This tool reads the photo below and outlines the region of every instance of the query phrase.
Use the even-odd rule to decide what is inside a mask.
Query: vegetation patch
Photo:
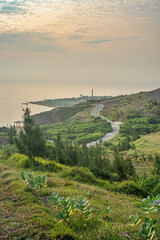
[[[103,120],[99,117],[97,117],[88,122],[82,122],[78,120],[73,121],[69,122],[58,123],[51,125],[45,125],[41,126],[42,129],[45,137],[47,139],[55,141],[56,140],[56,136],[60,133],[63,140],[67,140],[72,141],[79,144],[85,143],[84,144],[101,138],[107,133],[112,131],[112,129],[111,124],[104,120]]]
[[[75,180],[80,182],[87,183],[92,183],[92,184],[96,183],[96,179],[95,177],[88,169],[76,167],[73,167],[69,169],[64,171],[61,174],[60,172],[60,176],[66,178]]]

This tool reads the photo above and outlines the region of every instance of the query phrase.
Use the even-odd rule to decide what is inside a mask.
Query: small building
[[[23,126],[23,121],[18,121],[14,122],[17,134],[19,133]]]

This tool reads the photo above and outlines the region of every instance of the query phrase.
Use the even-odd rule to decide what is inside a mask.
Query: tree
[[[10,128],[8,130],[8,143],[12,145],[14,144],[14,138],[16,135],[16,131],[15,126],[10,126]]]
[[[31,158],[33,158],[36,156],[42,156],[44,152],[45,148],[45,140],[42,132],[40,128],[37,126],[36,125],[34,121],[31,117],[30,114],[31,112],[27,104],[25,109],[23,109],[24,114],[23,116],[24,124],[22,129],[17,137],[15,137],[15,144],[19,152],[28,156]]]
[[[160,176],[160,155],[156,154],[155,157],[154,163],[154,167],[155,169],[154,170],[156,174],[156,175]]]

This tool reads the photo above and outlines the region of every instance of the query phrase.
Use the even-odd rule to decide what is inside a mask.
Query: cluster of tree
[[[133,176],[135,175],[135,171],[134,167],[130,158],[124,159],[122,155],[118,152],[115,153],[114,158],[112,164],[108,157],[105,156],[104,149],[102,145],[100,144],[93,147],[88,148],[85,144],[82,145],[74,144],[67,142],[63,142],[60,134],[58,136],[55,142],[55,146],[54,147],[50,145],[46,147],[45,156],[46,157],[51,159],[55,159],[59,163],[71,166],[75,166],[88,168],[94,175],[103,179],[105,179],[121,181],[125,179],[129,179]]]
[[[159,118],[160,116],[160,101],[159,103],[156,99],[154,100],[153,100],[148,103],[144,106],[146,112],[147,111],[148,111],[158,116]]]
[[[120,140],[119,141],[117,145],[116,145],[114,150],[117,152],[118,150],[118,152],[125,151],[131,149],[135,149],[135,147],[134,143],[131,142],[131,138],[128,136],[125,137]]]
[[[142,118],[132,118],[128,119],[125,123],[121,125],[120,130],[120,134],[123,136],[130,136],[132,140],[135,140],[139,138],[141,136],[139,135],[144,135],[148,134],[152,132],[156,132],[156,131],[160,130],[160,120],[159,118],[149,117],[144,117]]]
[[[66,122],[62,122],[50,125],[43,125],[42,128],[44,135],[47,139],[55,141],[57,134],[60,132],[63,139],[69,141],[73,141],[79,144],[87,143],[101,138],[107,133],[112,131],[112,128],[110,123],[104,120],[99,117],[97,117],[88,122],[83,122],[78,120]]]
[[[127,179],[134,175],[135,173],[134,167],[133,167],[131,159],[125,159],[117,152],[112,163],[110,161],[106,156],[105,158],[104,150],[101,144],[88,148],[85,143],[84,145],[74,144],[66,141],[62,141],[61,135],[59,133],[56,139],[54,144],[46,144],[43,134],[40,128],[36,126],[33,120],[30,116],[30,111],[28,106],[24,109],[24,113],[23,117],[24,123],[23,127],[18,135],[19,136],[14,137],[13,140],[19,152],[28,156],[32,159],[34,164],[34,156],[41,156],[46,158],[55,160],[59,163],[71,166],[75,166],[88,168],[95,176],[105,179],[113,179],[113,175],[116,176],[116,180],[122,180]],[[11,129],[11,133],[12,133],[13,129]],[[97,119],[94,121],[98,121]]]

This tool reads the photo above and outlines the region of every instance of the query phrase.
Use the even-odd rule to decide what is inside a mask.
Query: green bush
[[[140,182],[140,186],[147,192],[150,194],[154,193],[153,192],[154,191],[155,191],[154,194],[156,194],[156,190],[157,192],[156,188],[158,188],[158,185],[160,181],[160,177],[156,175],[151,175],[153,176],[146,176],[142,177],[139,181]]]
[[[9,159],[9,161],[10,161],[16,165],[17,167],[24,168],[33,168],[33,160],[32,160],[28,157],[22,154],[16,153],[12,155]]]
[[[52,239],[59,240],[79,240],[79,238],[73,234],[70,228],[65,223],[61,221],[62,222],[59,222],[55,223],[51,232],[51,235]]]
[[[54,172],[58,172],[67,167],[64,165],[62,165],[53,161],[47,160],[45,160],[39,157],[34,158],[36,159],[31,159],[23,154],[15,153],[9,158],[9,162],[10,161],[16,165],[17,167],[24,168],[29,168],[42,171]]]
[[[55,172],[59,172],[61,170],[65,168],[65,166],[57,163],[55,161],[45,160],[39,157],[36,157],[35,160],[34,159],[36,169],[40,170],[41,171]]]
[[[138,185],[138,184],[133,181],[124,181],[120,183],[117,183],[117,191],[120,192],[128,194],[131,194],[144,197],[147,196],[147,191],[143,190],[143,188],[139,186]]]
[[[96,183],[96,179],[94,175],[87,169],[75,167],[71,167],[73,168],[69,168],[69,169],[62,172],[61,175],[63,177],[70,178],[68,179],[73,179],[80,182],[89,183]]]
[[[145,135],[154,132],[158,131],[158,130],[160,126],[160,121],[158,118],[155,123],[155,118],[153,117],[142,117],[140,118],[132,118],[128,119],[125,123],[120,126],[120,134],[123,136],[128,136],[128,134],[131,138],[131,140],[135,140],[139,138],[141,134],[142,135]]]
[[[14,145],[8,144],[4,145],[0,145],[0,149],[3,153],[3,157],[6,159],[8,159],[13,153],[17,152],[17,149]]]
[[[79,144],[86,143],[102,138],[105,134],[112,131],[113,130],[110,123],[105,120],[104,120],[99,117],[95,118],[91,118],[93,119],[87,122],[82,122],[78,120],[71,121],[67,122],[56,123],[51,125],[42,125],[41,127],[44,134],[46,138],[51,140],[55,140],[58,133],[61,133],[62,138],[66,141],[67,140],[72,142],[73,141]]]

